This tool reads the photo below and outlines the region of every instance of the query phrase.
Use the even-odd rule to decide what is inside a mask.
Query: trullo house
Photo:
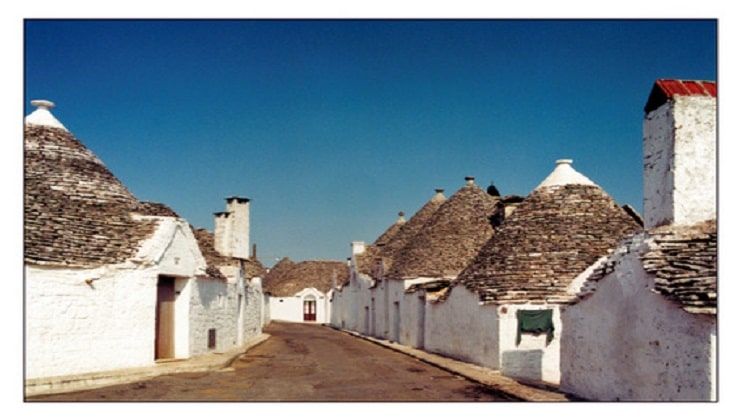
[[[293,322],[329,323],[331,318],[331,301],[334,288],[347,282],[349,275],[349,269],[346,263],[339,261],[304,261],[296,263],[286,257],[279,261],[266,275],[264,281],[264,289],[269,301],[269,315],[271,320]]]
[[[559,361],[561,333],[564,327],[560,318],[560,308],[575,293],[592,266],[611,251],[621,239],[641,228],[638,221],[617,205],[609,195],[589,179],[572,168],[570,160],[558,160],[553,172],[522,201],[516,209],[497,229],[493,236],[459,277],[460,286],[454,288],[444,304],[463,321],[472,316],[467,332],[474,337],[467,344],[480,352],[477,358],[483,365],[499,369],[507,376],[558,384],[560,377]],[[464,310],[455,300],[466,300],[471,309]]]
[[[564,328],[561,344],[562,389],[588,399],[607,401],[621,400],[662,401],[704,401],[716,399],[717,329],[716,114],[716,83],[704,81],[657,80],[646,103],[643,128],[644,202],[646,230],[623,241],[614,253],[602,262],[582,286],[581,292],[562,316]]]
[[[227,199],[227,207],[234,223],[218,225],[215,240],[205,231],[194,232],[189,223],[164,205],[138,201],[107,167],[51,114],[53,103],[43,100],[31,101],[38,108],[25,118],[24,139],[24,226],[26,383],[46,378],[153,365],[159,360],[188,357],[210,351],[219,351],[239,345],[249,336],[261,332],[260,315],[261,311],[260,264],[247,255],[249,238],[248,201],[240,198]]]

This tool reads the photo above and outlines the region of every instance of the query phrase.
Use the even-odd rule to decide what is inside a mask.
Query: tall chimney
[[[251,257],[252,259],[256,259],[257,257],[257,244],[255,243],[256,244],[252,244],[252,250]]]
[[[221,255],[244,259],[249,259],[249,246],[250,234],[249,217],[250,207],[248,198],[231,196],[226,199],[226,212],[215,213],[214,247]]]
[[[355,241],[351,242],[351,255],[355,255],[364,253],[365,251],[365,243],[362,241]]]
[[[231,256],[229,245],[231,241],[230,237],[231,231],[229,224],[229,218],[230,214],[227,212],[216,212],[214,215],[214,247],[217,252],[222,255],[227,256]]]
[[[703,81],[659,80],[654,85],[645,108],[645,116],[643,126],[644,205],[645,228],[670,224],[685,225],[716,218],[716,83]]]

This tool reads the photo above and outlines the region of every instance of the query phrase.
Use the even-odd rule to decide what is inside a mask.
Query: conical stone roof
[[[378,237],[372,245],[376,246],[381,247],[385,245],[392,240],[405,224],[406,222],[403,212],[400,212],[398,220],[392,225],[387,228],[385,232]]]
[[[280,296],[285,297],[292,296],[306,288],[312,287],[324,293],[330,292],[335,282],[337,286],[344,284],[349,280],[349,269],[346,263],[338,261],[304,261],[296,263],[284,258],[264,276],[263,290],[273,296]]]
[[[153,233],[156,221],[135,221],[131,216],[132,211],[147,215],[154,207],[139,202],[96,156],[68,131],[50,114],[47,100],[44,107],[27,116],[24,132],[24,242],[26,263],[88,267],[121,262],[135,255],[141,241]]]
[[[620,239],[641,229],[637,222],[615,203],[613,199],[595,184],[571,168],[564,170],[559,160],[556,176],[551,175],[548,179],[555,182],[545,182],[533,191],[503,223],[470,264],[460,275],[458,280],[470,289],[476,291],[482,301],[517,303],[562,303],[568,300],[568,287],[575,278],[618,244]]]
[[[389,278],[398,279],[422,277],[455,277],[473,258],[494,232],[490,219],[494,213],[499,199],[488,194],[476,185],[470,177],[467,184],[460,189],[435,211],[431,218],[425,223],[418,233],[408,240],[404,247],[397,252],[388,274]]]
[[[401,224],[397,222],[386,230],[373,244],[367,247],[365,252],[357,257],[358,269],[361,273],[367,274],[375,277],[380,271],[376,269],[378,264],[383,263],[383,273],[392,265],[393,260],[396,255],[408,242],[411,239],[418,234],[423,227],[432,217],[439,208],[445,203],[446,199],[442,189],[437,189],[431,199],[424,204],[409,220]]]

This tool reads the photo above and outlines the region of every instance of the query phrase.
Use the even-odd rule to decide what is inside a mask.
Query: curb
[[[428,353],[422,350],[413,348],[413,352],[404,349],[402,345],[363,335],[353,331],[343,330],[333,326],[328,327],[337,331],[369,342],[408,356],[425,363],[443,370],[463,377],[471,381],[484,386],[516,401],[525,402],[563,402],[571,400],[567,395],[556,391],[550,391],[520,383],[510,378],[499,375],[501,380],[512,383],[507,385],[491,383],[492,381],[481,377],[487,374],[481,372],[480,376],[470,374],[461,369],[433,360],[433,358],[446,358],[444,356]],[[449,359],[451,363],[462,363],[478,369],[490,369],[453,359]],[[531,398],[533,393],[539,398]],[[515,389],[520,387],[522,391]]]
[[[189,365],[152,366],[91,373],[78,375],[71,375],[25,380],[24,399],[31,397],[80,391],[147,380],[164,375],[199,372],[223,369],[229,366],[239,357],[249,350],[267,341],[271,336],[265,332],[257,336],[247,340],[242,346],[222,355],[226,359],[205,362],[201,364],[194,363]],[[187,359],[183,363],[193,360]]]

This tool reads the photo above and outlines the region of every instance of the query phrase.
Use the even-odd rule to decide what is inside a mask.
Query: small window
[[[545,333],[547,334],[546,345],[550,343],[554,337],[554,325],[552,319],[553,310],[551,308],[547,310],[518,310],[516,314],[518,326],[517,328],[516,345],[519,345],[521,341],[521,334],[539,335]]]
[[[279,302],[282,303],[283,301],[283,299],[279,299]]]
[[[216,348],[216,329],[209,329],[208,332],[208,349],[212,349],[211,350]]]

